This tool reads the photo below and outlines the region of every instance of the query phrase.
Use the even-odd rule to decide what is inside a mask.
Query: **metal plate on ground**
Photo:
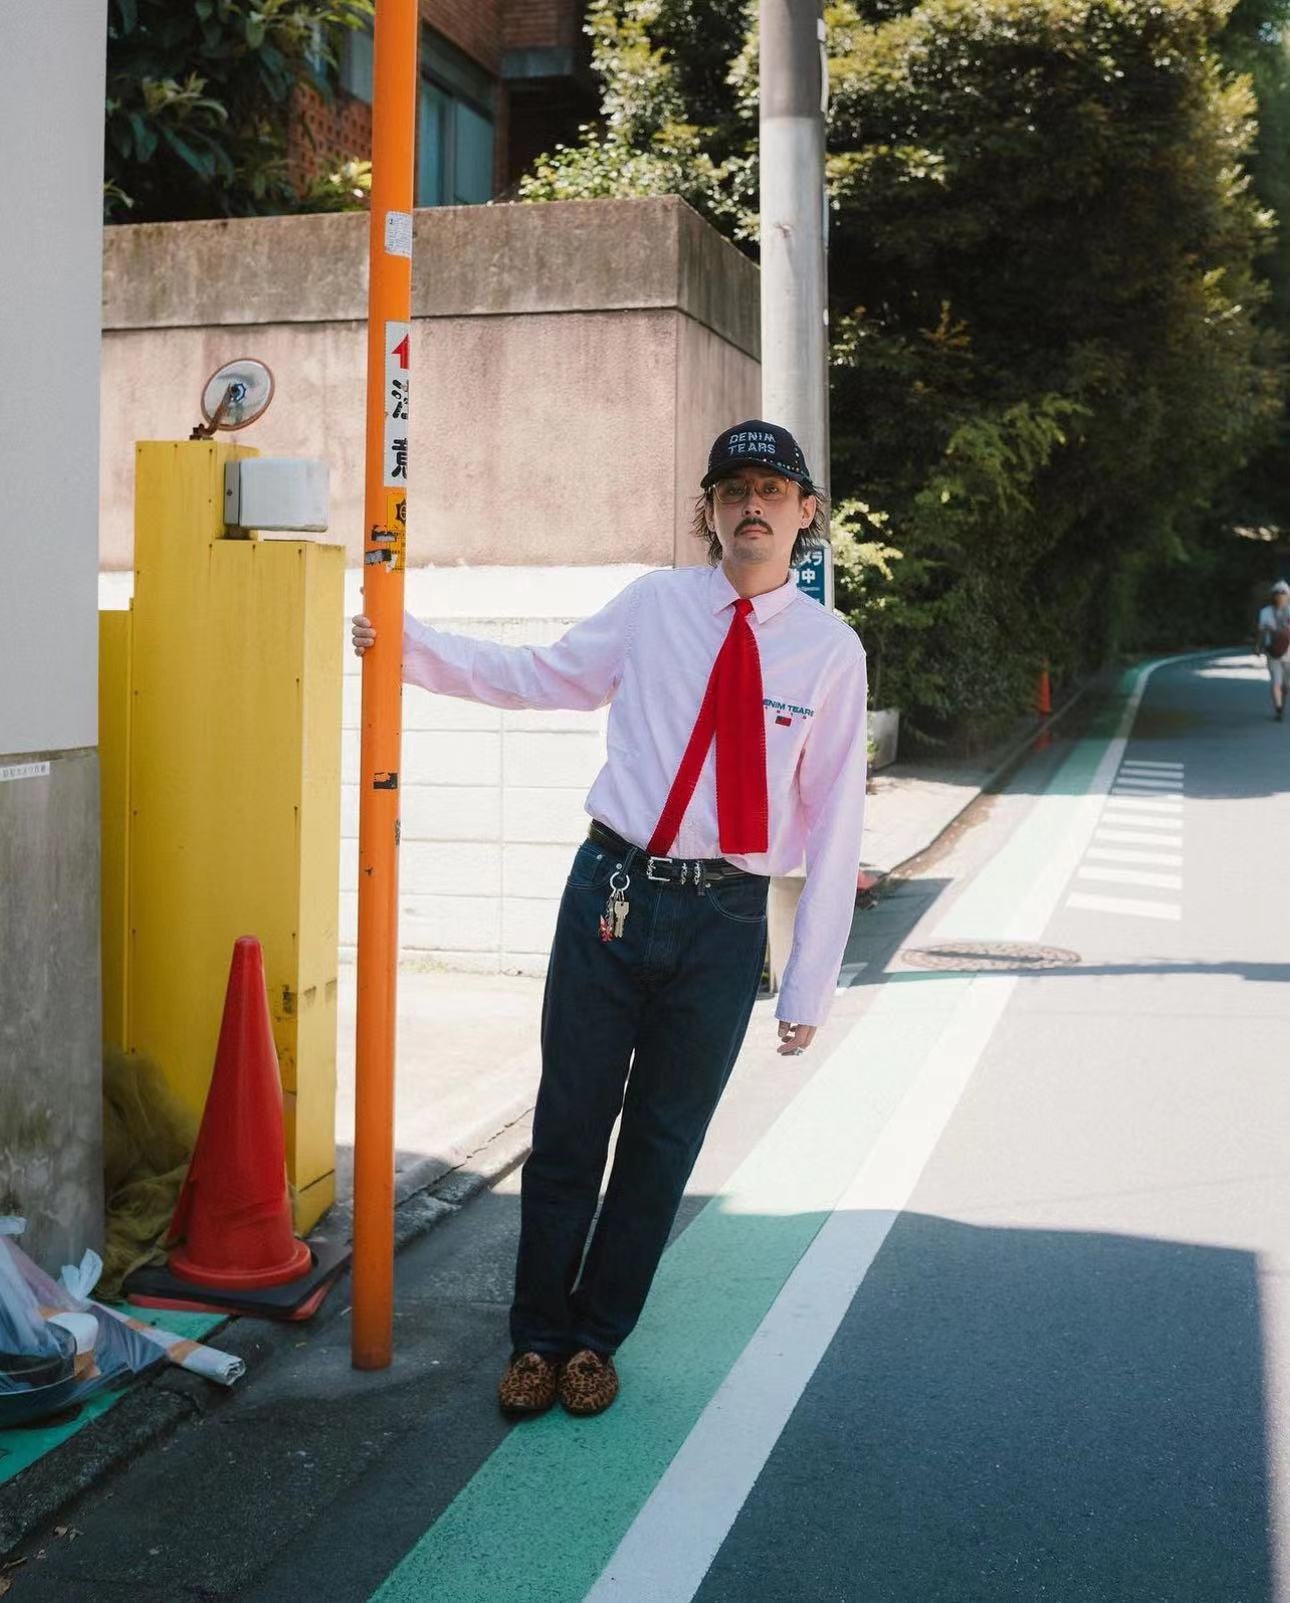
[[[898,956],[903,966],[917,969],[962,972],[1032,972],[1077,966],[1082,962],[1079,954],[1065,949],[1010,942],[952,940],[926,947],[905,949]]]

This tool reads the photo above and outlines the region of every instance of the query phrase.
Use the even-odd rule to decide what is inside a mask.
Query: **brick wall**
[[[583,0],[502,0],[502,45],[504,49],[515,49],[556,46],[569,47],[578,42],[584,9]]]
[[[422,19],[495,76],[500,72],[500,57],[502,46],[502,11],[504,0],[420,0],[420,14]]]
[[[371,106],[339,89],[330,102],[309,85],[298,85],[292,99],[288,151],[288,168],[291,182],[298,189],[306,188],[313,179],[335,169],[340,162],[352,158],[369,159],[371,153],[372,121]]]
[[[500,75],[503,50],[554,48],[585,49],[581,33],[584,0],[420,0],[420,18],[495,77]],[[555,81],[507,90],[499,85],[496,106],[495,190],[505,194],[537,156],[576,138],[578,125],[595,115],[595,104],[579,86]],[[341,90],[330,103],[310,87],[300,86],[293,97],[288,155],[290,179],[300,189],[350,157],[369,158],[371,151],[371,107]]]
[[[599,106],[586,70],[590,47],[581,27],[585,12],[584,0],[504,0],[502,43],[507,52],[550,50],[571,51],[581,65],[577,75],[517,80],[508,85],[509,119],[502,184],[504,193],[513,195],[514,185],[540,155],[550,152],[558,144],[575,144],[580,125],[595,119]]]

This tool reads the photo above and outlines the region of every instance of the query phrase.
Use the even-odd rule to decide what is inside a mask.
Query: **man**
[[[1290,678],[1290,583],[1279,579],[1272,587],[1269,603],[1261,609],[1258,620],[1258,649],[1265,655],[1270,682],[1275,720],[1282,721],[1284,716],[1287,679]]]
[[[558,917],[542,1011],[542,1070],[531,1153],[523,1172],[520,1240],[511,1321],[513,1353],[497,1393],[503,1410],[515,1415],[540,1414],[558,1398],[573,1414],[598,1414],[618,1395],[613,1354],[637,1322],[698,1152],[745,1035],[763,967],[769,877],[807,868],[778,1006],[780,1054],[800,1055],[810,1044],[832,1000],[853,913],[865,789],[866,658],[851,627],[797,590],[791,558],[823,537],[823,515],[801,451],[788,430],[756,419],[725,432],[714,442],[696,513],[696,533],[708,542],[710,565],[648,573],[550,647],[508,648],[405,622],[404,679],[433,691],[507,707],[594,709],[609,701],[608,758],[589,794],[590,834],[575,856]],[[621,1109],[622,1123],[603,1206],[588,1244],[613,1126]],[[375,640],[367,618],[358,617],[352,635],[360,654]]]

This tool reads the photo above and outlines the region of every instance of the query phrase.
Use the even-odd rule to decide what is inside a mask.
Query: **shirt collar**
[[[785,584],[772,591],[761,594],[752,598],[753,612],[759,624],[764,624],[798,599],[799,591],[795,579],[791,576]],[[728,579],[719,563],[712,571],[710,582],[709,598],[712,611],[717,614],[740,598]]]

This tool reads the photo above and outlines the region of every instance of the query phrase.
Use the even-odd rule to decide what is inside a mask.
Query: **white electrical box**
[[[324,532],[328,527],[329,501],[329,472],[327,463],[320,459],[258,457],[232,461],[225,465],[225,493],[224,520],[228,527],[299,532]]]

